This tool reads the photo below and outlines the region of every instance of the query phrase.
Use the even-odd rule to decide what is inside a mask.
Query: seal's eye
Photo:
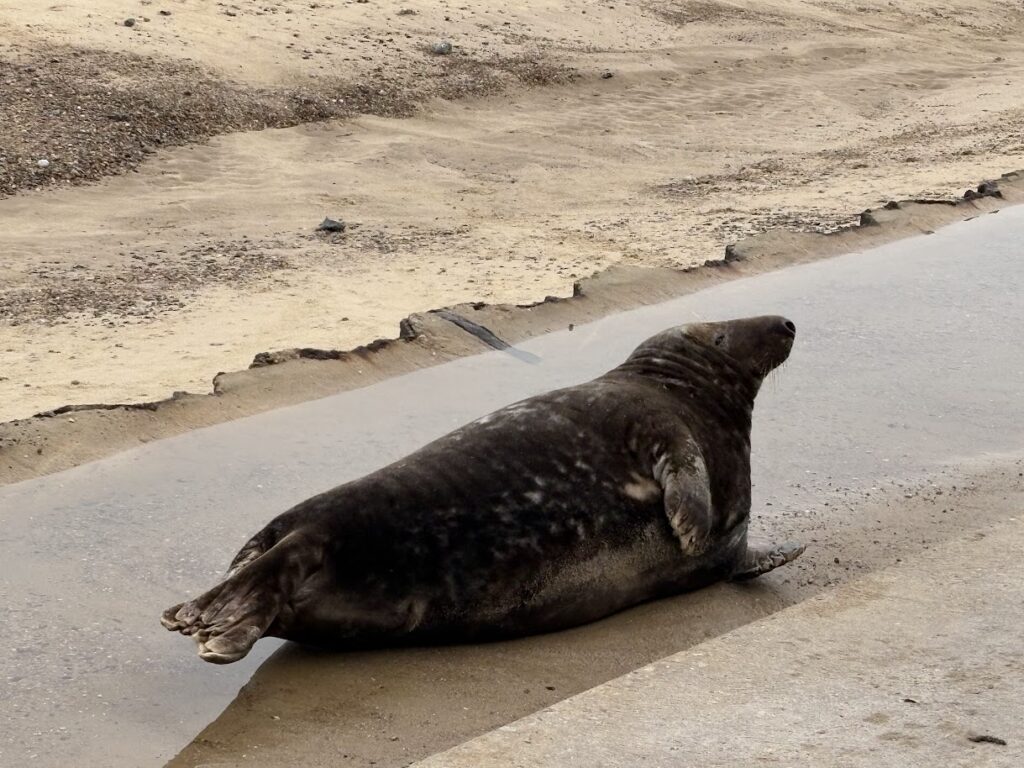
[[[724,342],[726,337],[725,334],[720,334],[715,337],[714,342],[714,346],[721,346]]]

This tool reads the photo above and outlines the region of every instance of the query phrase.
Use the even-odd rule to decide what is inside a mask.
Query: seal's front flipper
[[[701,555],[708,547],[713,521],[713,510],[707,470],[701,454],[692,441],[687,440],[682,443],[682,450],[677,450],[659,459],[655,469],[656,476],[663,489],[665,513],[684,553],[691,556]]]
[[[166,629],[194,637],[197,644],[199,656],[207,662],[222,664],[231,663],[244,657],[278,617],[312,568],[308,542],[294,533],[283,539],[266,552],[236,570],[223,582],[194,600],[171,607],[163,614],[161,622]]]
[[[777,545],[766,542],[748,542],[747,549],[744,556],[737,564],[730,576],[731,581],[741,581],[755,578],[796,559],[805,551],[805,545],[790,541]]]

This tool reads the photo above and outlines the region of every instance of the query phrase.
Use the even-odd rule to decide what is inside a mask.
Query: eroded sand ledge
[[[401,322],[398,338],[382,339],[348,350],[297,348],[259,353],[247,370],[216,374],[210,395],[179,393],[165,400],[143,403],[70,405],[0,425],[0,485],[69,468],[143,443],[248,415],[368,385],[385,378],[495,348],[629,308],[656,303],[718,283],[785,266],[867,248],[910,235],[927,233],[947,224],[998,211],[1003,207],[1024,201],[1024,171],[1004,174],[997,182],[985,182],[959,201],[892,201],[882,208],[861,212],[858,224],[832,234],[798,233],[775,230],[727,247],[722,257],[691,268],[612,267],[574,284],[572,297],[551,297],[531,305],[471,303],[410,315]]]

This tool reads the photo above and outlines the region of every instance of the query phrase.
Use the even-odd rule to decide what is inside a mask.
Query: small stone
[[[452,43],[446,40],[443,40],[433,44],[431,48],[432,52],[438,55],[450,55],[453,49]]]
[[[131,27],[135,26],[136,22],[137,21],[133,18],[128,18],[123,21],[123,25],[130,28]]]
[[[39,168],[45,168],[49,167],[50,163],[48,159],[43,158],[38,160],[36,164]]]
[[[415,10],[410,8],[401,8],[397,13],[397,15],[402,16],[416,15],[419,13]]]
[[[614,75],[614,73],[608,70],[606,70],[602,72],[601,77],[603,79],[611,79]]]
[[[173,13],[169,10],[161,10],[160,9],[159,14],[163,16],[169,16]]]
[[[326,217],[316,229],[316,231],[337,232],[344,232],[346,228],[346,224],[342,221],[333,219]]]
[[[80,385],[81,383],[80,381],[76,379],[77,380],[71,380],[70,384],[74,386]]]

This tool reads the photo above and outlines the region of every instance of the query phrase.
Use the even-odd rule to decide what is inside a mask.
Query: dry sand
[[[850,223],[859,211],[893,198],[954,196],[979,180],[1024,165],[1024,48],[1024,9],[994,0],[939,2],[595,2],[336,2],[218,3],[166,0],[55,5],[29,0],[8,0],[0,9],[0,261],[0,420],[24,417],[62,404],[162,399],[174,390],[209,392],[214,373],[244,368],[258,351],[297,346],[346,348],[397,332],[398,320],[411,312],[468,300],[519,303],[570,293],[573,280],[614,264],[682,267],[718,257],[727,243],[774,226],[827,230]],[[312,231],[325,215],[348,221],[348,232],[325,237]],[[444,38],[455,43],[451,56],[432,55],[429,45]]]

